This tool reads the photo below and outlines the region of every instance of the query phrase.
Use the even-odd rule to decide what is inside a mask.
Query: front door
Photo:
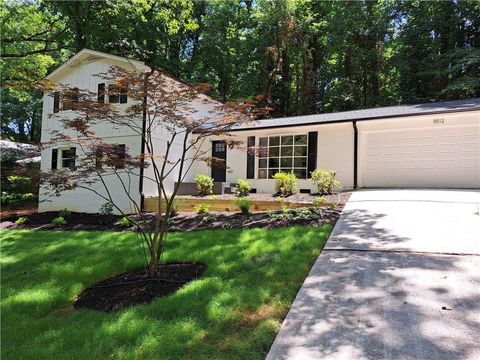
[[[212,141],[212,157],[214,158],[212,162],[211,172],[211,176],[215,182],[226,182],[226,164],[227,152],[226,145],[224,141]]]

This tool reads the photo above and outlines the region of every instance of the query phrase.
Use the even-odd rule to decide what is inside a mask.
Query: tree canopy
[[[188,83],[211,83],[212,95],[224,100],[262,96],[264,103],[274,109],[271,116],[280,117],[410,103],[426,102],[480,96],[480,1],[437,1],[433,2],[380,0],[376,1],[248,0],[231,1],[227,0],[198,1],[192,0],[128,0],[86,1],[0,0],[2,35],[0,69],[2,77],[2,138],[28,142],[39,142],[41,115],[41,94],[32,89],[31,84],[41,79],[79,50],[86,48],[139,59]]]

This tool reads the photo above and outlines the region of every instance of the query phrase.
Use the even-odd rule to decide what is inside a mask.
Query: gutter
[[[356,121],[352,121],[353,128],[354,132],[354,147],[353,151],[354,155],[353,181],[353,185],[354,189],[358,189],[358,183],[357,179],[358,175],[358,130]]]

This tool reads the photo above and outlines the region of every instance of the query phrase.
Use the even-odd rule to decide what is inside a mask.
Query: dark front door
[[[215,182],[226,182],[226,164],[227,152],[226,145],[224,141],[212,141],[212,156],[213,158],[211,172],[211,176]]]

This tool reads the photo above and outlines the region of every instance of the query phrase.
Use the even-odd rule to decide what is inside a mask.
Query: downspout
[[[358,130],[356,121],[352,121],[353,128],[354,132],[354,158],[353,179],[353,184],[354,190],[358,188],[357,178],[358,170]]]
[[[144,204],[145,202],[143,190],[144,172],[144,168],[145,162],[144,158],[145,152],[145,137],[146,127],[147,105],[147,91],[146,93],[147,85],[147,80],[148,74],[145,74],[144,83],[144,91],[145,93],[143,99],[142,127],[141,142],[141,149],[140,160],[141,164],[140,169],[140,173],[139,190],[141,198],[140,199],[140,210],[142,211],[146,210]]]

